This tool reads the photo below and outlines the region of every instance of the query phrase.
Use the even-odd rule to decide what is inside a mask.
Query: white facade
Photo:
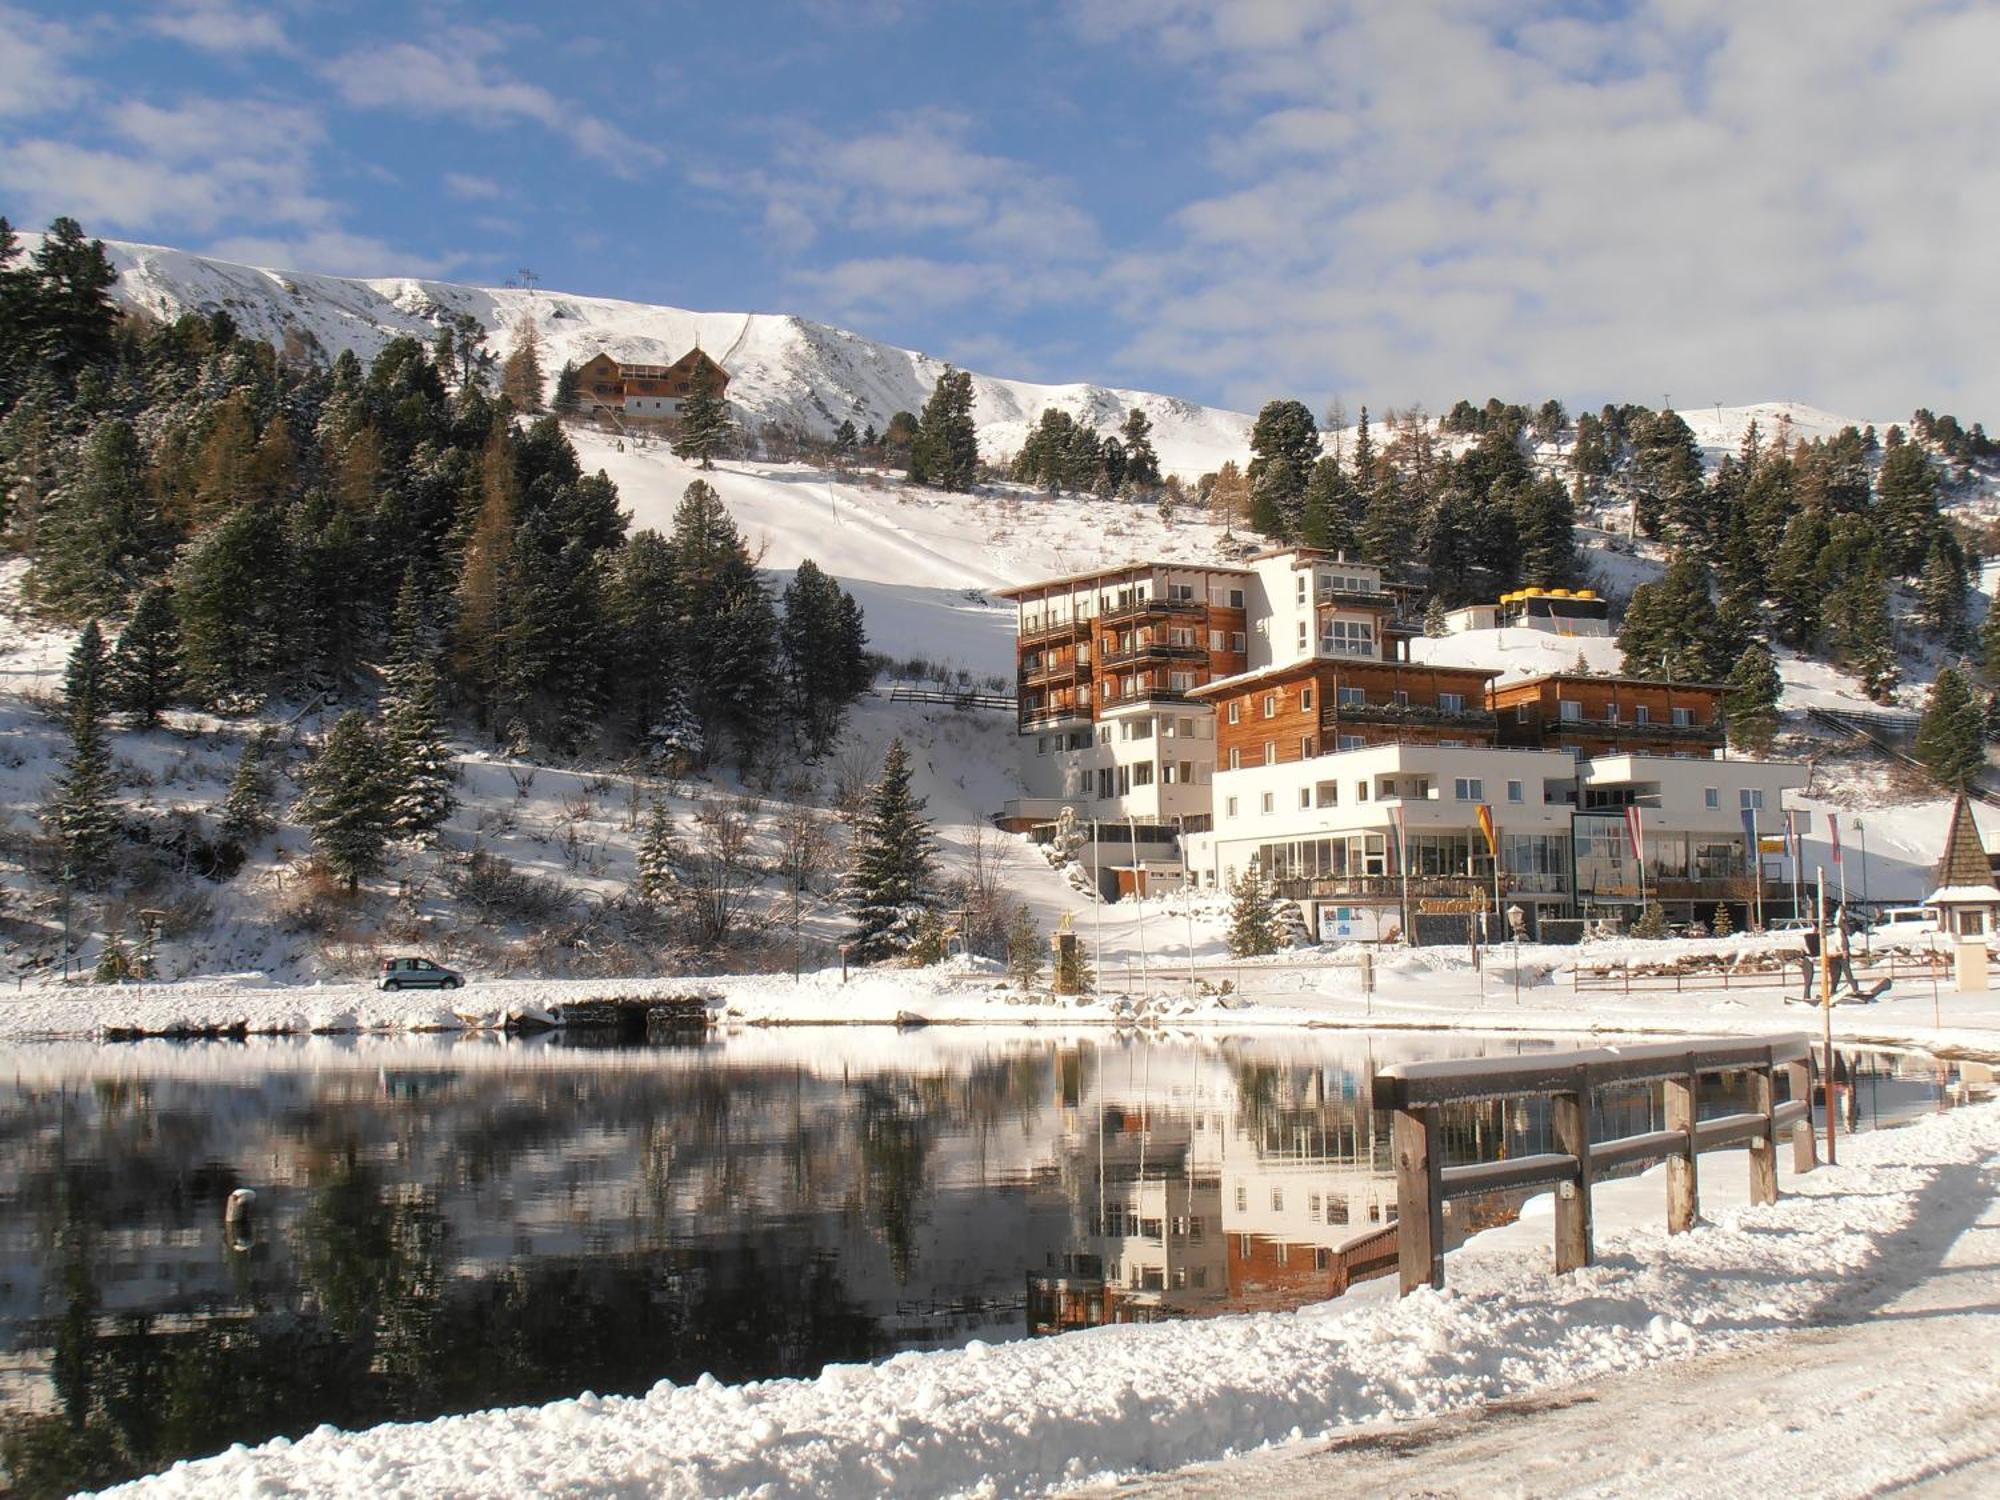
[[[1248,610],[1248,671],[1253,672],[1320,657],[1372,660],[1388,658],[1376,610],[1393,611],[1394,599],[1382,589],[1381,569],[1367,564],[1334,560],[1298,552],[1285,552],[1252,560]]]
[[[668,397],[630,395],[624,399],[622,410],[628,414],[646,416],[677,416],[680,410],[681,399]]]
[[[1024,738],[1024,763],[1030,798],[1045,801],[1050,818],[1062,806],[1071,806],[1080,818],[1111,821],[1132,818],[1148,824],[1208,814],[1215,757],[1213,712],[1207,705],[1142,702],[1135,707],[1110,710],[1099,723],[1075,722],[1028,732]]]

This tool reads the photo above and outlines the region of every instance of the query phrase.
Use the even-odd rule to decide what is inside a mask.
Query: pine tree
[[[1275,400],[1265,404],[1254,423],[1251,436],[1252,459],[1246,472],[1251,494],[1251,526],[1267,535],[1285,541],[1297,541],[1302,529],[1305,489],[1319,457],[1320,439],[1311,411],[1297,400]]]
[[[43,504],[33,534],[33,566],[25,585],[28,597],[43,608],[66,617],[119,609],[124,604],[131,565],[142,549],[143,456],[131,424],[120,417],[100,422],[86,439],[70,479],[56,487]]]
[[[246,740],[225,795],[217,810],[218,828],[224,836],[240,845],[247,845],[275,826],[270,812],[271,778],[267,763],[271,731],[265,727]]]
[[[692,710],[685,688],[676,680],[670,683],[645,734],[645,753],[649,761],[671,775],[681,775],[705,761],[706,749],[701,723]]]
[[[512,345],[502,368],[501,393],[510,400],[516,411],[526,414],[537,414],[543,411],[543,376],[540,359],[540,340],[532,314],[524,313],[517,322]]]
[[[1230,885],[1231,900],[1228,941],[1232,955],[1238,958],[1266,956],[1277,951],[1278,945],[1275,929],[1277,905],[1273,890],[1252,860]]]
[[[690,393],[681,403],[673,449],[677,458],[697,460],[700,470],[712,470],[714,456],[723,451],[729,441],[733,426],[727,404],[708,365],[704,362],[696,372]]]
[[[690,484],[676,512],[668,543],[673,558],[674,592],[672,603],[681,667],[680,678],[702,730],[706,751],[712,755],[725,737],[746,754],[768,734],[775,696],[777,620],[760,576],[728,510],[713,487],[699,480]]]
[[[507,425],[496,425],[484,448],[480,470],[480,509],[464,548],[457,589],[458,611],[454,666],[484,715],[490,712],[500,673],[501,630],[504,617],[504,585],[510,569],[519,508],[519,484],[513,442]]]
[[[439,719],[437,674],[427,661],[418,661],[402,671],[387,704],[383,742],[384,775],[388,791],[388,827],[394,836],[429,844],[457,806],[450,750]]]
[[[1423,631],[1425,636],[1431,638],[1442,638],[1450,633],[1447,612],[1442,598],[1433,594],[1427,602],[1423,618]]]
[[[1981,626],[1979,634],[1979,664],[1981,673],[1989,683],[2000,684],[2000,607],[1989,607],[1988,612]]]
[[[1985,768],[1984,705],[1973,695],[1961,672],[1948,666],[1939,670],[1914,742],[1914,754],[1940,783],[1959,792],[1971,787]]]
[[[1143,499],[1162,484],[1162,476],[1151,436],[1152,425],[1146,411],[1136,406],[1129,409],[1120,430],[1124,459],[1123,481],[1127,491]]]
[[[108,692],[108,663],[99,629],[94,621],[87,625],[71,655],[65,677],[65,705],[71,744],[55,786],[49,822],[61,854],[64,880],[92,888],[109,869],[117,830],[112,802],[116,786],[102,726]]]
[[[1006,928],[1006,960],[1009,973],[1022,991],[1033,991],[1045,966],[1043,937],[1028,907],[1024,904],[1017,904]]]
[[[1712,683],[1723,679],[1733,656],[1712,597],[1712,577],[1706,563],[1690,551],[1675,556],[1662,580],[1635,589],[1618,637],[1624,673],[1629,676],[1673,682]]]
[[[575,417],[581,413],[582,407],[580,370],[573,361],[565,361],[558,375],[550,410],[560,417]]]
[[[305,772],[305,793],[295,809],[297,818],[311,830],[314,846],[327,869],[353,892],[363,877],[381,869],[390,832],[389,813],[392,788],[380,739],[361,712],[349,711],[339,718]]]
[[[908,756],[900,737],[888,745],[881,775],[855,828],[850,867],[842,894],[857,928],[849,952],[858,963],[870,963],[902,954],[914,943],[922,916],[935,906],[935,841],[931,826],[924,816],[926,800],[913,794]]]
[[[107,359],[113,349],[115,316],[109,293],[117,278],[101,240],[87,240],[75,219],[61,216],[53,221],[23,274],[28,288],[17,317],[24,347],[35,362],[66,383],[87,367]]]
[[[1730,672],[1723,702],[1729,740],[1739,749],[1758,755],[1767,754],[1776,735],[1781,682],[1772,653],[1760,642],[1753,642]]]
[[[1874,702],[1887,703],[1900,674],[1888,610],[1888,590],[1880,572],[1871,559],[1840,583],[1828,598],[1823,609],[1824,626],[1836,661],[1859,677],[1864,690]]]
[[[1356,543],[1353,522],[1359,499],[1336,458],[1327,455],[1315,464],[1304,494],[1300,539],[1303,545],[1339,553],[1355,551]]]
[[[855,658],[862,650],[862,642],[852,638],[850,625],[858,622],[858,605],[851,622],[847,607],[852,601],[811,559],[803,559],[784,593],[779,641],[793,729],[809,759],[821,758],[837,739],[862,670]]]
[[[151,729],[180,691],[179,628],[169,587],[155,584],[142,594],[128,624],[118,639],[111,667],[117,706],[131,716],[136,728]]]
[[[1932,542],[1919,579],[1920,616],[1927,630],[1948,650],[1957,650],[1965,644],[1966,583],[1964,554],[1957,541],[1941,528]]]
[[[656,798],[650,803],[645,830],[636,854],[636,886],[641,899],[656,905],[671,902],[680,884],[681,849],[671,815],[663,802]]]
[[[845,419],[834,429],[833,446],[835,454],[843,458],[852,457],[859,444],[859,437],[855,425],[851,419]]]
[[[1520,579],[1527,586],[1549,588],[1572,586],[1578,577],[1579,569],[1574,537],[1575,511],[1570,496],[1559,481],[1546,476],[1517,491],[1513,505],[1520,551]]]
[[[1937,472],[1919,445],[1906,441],[1892,445],[1884,457],[1877,478],[1878,499],[1875,508],[1875,518],[1884,550],[1885,564],[1893,573],[1906,575],[1915,572],[1923,563],[1939,528]]]
[[[183,668],[189,693],[201,703],[229,707],[261,690],[280,666],[292,608],[291,569],[280,512],[270,504],[252,504],[233,513],[201,537],[180,559],[173,597],[180,623]]]
[[[1368,499],[1358,536],[1362,558],[1391,571],[1403,568],[1410,560],[1416,528],[1405,510],[1399,482],[1392,472],[1380,476]]]
[[[977,438],[972,414],[974,397],[970,373],[946,367],[917,421],[909,446],[907,477],[913,482],[955,492],[969,490],[975,478],[978,461]],[[892,418],[892,435],[896,425]]]
[[[1717,903],[1710,926],[1710,935],[1719,938],[1734,935],[1734,925],[1728,906],[1723,903]]]
[[[1632,928],[1632,937],[1653,940],[1666,938],[1669,934],[1665,912],[1658,901],[1648,903]]]

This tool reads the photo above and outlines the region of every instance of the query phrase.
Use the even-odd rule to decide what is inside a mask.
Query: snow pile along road
[[[1704,1157],[1705,1225],[1687,1236],[1667,1237],[1660,1173],[1598,1189],[1600,1264],[1563,1279],[1549,1273],[1545,1199],[1516,1226],[1481,1237],[1449,1259],[1449,1290],[1395,1301],[1390,1282],[1371,1283],[1350,1299],[1294,1313],[1094,1330],[1043,1341],[900,1356],[878,1366],[832,1366],[817,1379],[656,1387],[643,1397],[579,1399],[345,1435],[331,1429],[180,1466],[116,1492],[150,1497],[211,1495],[429,1497],[662,1495],[1041,1494],[1110,1476],[1165,1469],[1389,1418],[1420,1417],[1754,1342],[1807,1323],[1866,1317],[1885,1286],[1931,1273],[1941,1220],[1970,1226],[1991,1210],[2000,1158],[2000,1106],[1984,1105],[1843,1143],[1844,1165],[1786,1182],[1776,1206],[1741,1207],[1741,1154]],[[1902,1357],[1922,1363],[1925,1328],[1907,1326]]]

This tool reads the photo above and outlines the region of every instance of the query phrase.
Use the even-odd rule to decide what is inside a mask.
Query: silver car
[[[398,957],[384,960],[378,983],[379,988],[386,991],[417,988],[458,989],[463,985],[463,975],[421,957]]]

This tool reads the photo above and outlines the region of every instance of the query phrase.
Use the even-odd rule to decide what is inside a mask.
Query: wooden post
[[[1555,1206],[1555,1270],[1559,1274],[1588,1266],[1594,1261],[1591,1215],[1592,1179],[1589,1118],[1591,1095],[1588,1070],[1580,1067],[1575,1070],[1573,1091],[1553,1095],[1552,1122],[1556,1148],[1576,1159],[1576,1175],[1572,1182],[1559,1185]]]
[[[1437,1137],[1438,1107],[1395,1110],[1392,1121],[1392,1158],[1396,1172],[1399,1227],[1399,1253],[1401,1292],[1404,1296],[1425,1286],[1443,1289],[1443,1207]]]
[[[1775,1203],[1778,1197],[1775,1124],[1773,1114],[1775,1107],[1775,1082],[1768,1052],[1765,1065],[1750,1072],[1750,1099],[1752,1110],[1764,1116],[1763,1136],[1749,1144],[1749,1184],[1750,1200],[1753,1205]]]
[[[1684,1132],[1685,1141],[1679,1152],[1668,1159],[1669,1233],[1687,1232],[1695,1226],[1699,1213],[1697,1116],[1698,1077],[1691,1069],[1684,1077],[1667,1079],[1665,1083],[1666,1124],[1668,1129]]]
[[[1808,1107],[1806,1117],[1794,1123],[1792,1134],[1795,1173],[1811,1172],[1817,1166],[1817,1150]],[[1802,1061],[1787,1065],[1791,1099],[1806,1101],[1809,1107],[1811,1097],[1810,1062]]]

